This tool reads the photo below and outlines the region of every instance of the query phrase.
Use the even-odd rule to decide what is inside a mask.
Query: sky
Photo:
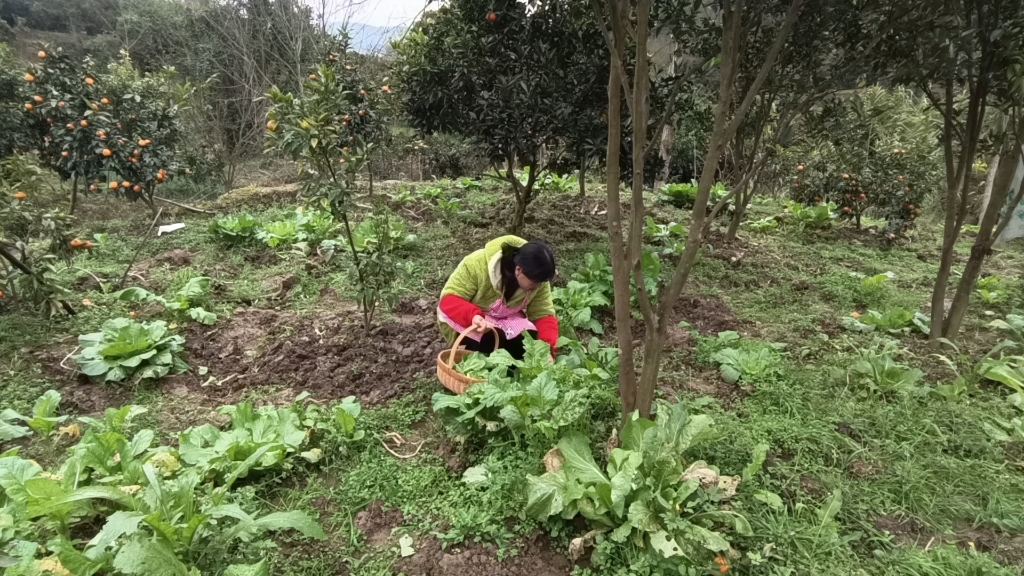
[[[348,20],[353,23],[368,25],[389,27],[409,24],[424,8],[428,0],[328,0],[328,12],[332,20]],[[319,10],[322,0],[304,0],[309,4],[313,5],[315,10]],[[347,19],[344,14],[351,14]]]

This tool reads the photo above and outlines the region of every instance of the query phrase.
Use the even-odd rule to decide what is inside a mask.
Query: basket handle
[[[475,331],[474,327],[470,326],[459,334],[454,343],[448,359],[448,367],[452,369],[454,362],[455,354],[463,340],[469,333]],[[495,327],[489,329],[495,334],[495,341],[494,350],[498,350],[500,337]]]

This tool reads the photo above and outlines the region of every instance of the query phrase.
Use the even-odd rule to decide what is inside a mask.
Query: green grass
[[[1007,544],[1024,528],[1024,479],[1017,464],[1019,449],[992,442],[981,426],[991,416],[1010,416],[1003,389],[985,385],[952,404],[927,393],[930,388],[953,374],[924,347],[922,335],[901,335],[901,345],[914,353],[904,361],[929,375],[914,392],[881,397],[851,384],[845,376],[857,347],[867,346],[873,337],[839,329],[839,319],[859,310],[926,310],[937,263],[938,232],[923,222],[914,244],[887,246],[870,234],[840,230],[802,233],[784,228],[767,234],[742,233],[739,245],[713,249],[744,253],[737,266],[708,249],[702,254],[686,293],[720,296],[741,324],[746,349],[781,343],[780,369],[752,383],[732,401],[702,397],[688,386],[691,379],[715,373],[708,348],[669,350],[660,385],[713,415],[721,435],[696,455],[735,475],[745,466],[755,445],[767,442],[771,454],[764,473],[743,486],[734,506],[748,515],[756,534],[733,543],[748,558],[735,562],[736,573],[766,575],[997,575],[1019,573],[1020,557],[1004,550],[971,548],[967,540],[980,531]],[[295,475],[254,486],[252,495],[273,507],[316,510],[332,537],[327,546],[285,542],[273,555],[276,573],[298,576],[336,574],[341,568],[360,575],[386,574],[398,555],[396,535],[406,533],[456,546],[461,542],[497,543],[502,554],[513,554],[517,540],[542,527],[522,515],[524,475],[540,473],[542,452],[512,444],[455,448],[429,409],[429,394],[437,384],[424,381],[415,395],[363,413],[367,439],[350,451],[329,456],[314,473]],[[207,220],[189,215],[184,230],[146,242],[134,268],[154,293],[166,294],[196,275],[211,275],[217,286],[209,307],[227,317],[239,306],[275,307],[309,315],[324,309],[320,289],[332,287],[344,298],[355,294],[344,271],[347,255],[328,267],[307,266],[305,257],[278,247],[276,262],[262,266],[246,255],[272,251],[262,246],[227,247],[206,233]],[[448,196],[460,198],[469,215],[447,222],[437,219],[428,199],[414,198],[408,206],[428,221],[405,218],[418,241],[406,257],[413,273],[398,286],[400,295],[432,301],[463,255],[503,232],[511,200],[500,183],[485,181],[481,190],[463,190],[448,182],[439,184]],[[99,289],[75,295],[92,300],[75,318],[42,319],[28,310],[0,313],[0,393],[4,406],[25,411],[40,392],[58,385],[31,353],[67,349],[70,339],[132,309]],[[540,196],[526,234],[554,241],[562,278],[581,267],[586,252],[607,250],[603,218],[578,209],[573,194]],[[137,247],[146,216],[85,223],[89,233],[109,233],[108,240],[91,254],[80,255],[59,277],[68,282],[89,273],[116,282]],[[1019,274],[1024,262],[1019,246],[994,254],[984,270],[1004,278],[1011,302],[994,306],[971,305],[961,345],[967,371],[995,340],[984,324],[1021,304]],[[403,514],[390,545],[374,549],[354,525],[356,515],[375,500]],[[441,448],[458,451],[462,466],[485,465],[492,475],[486,487],[467,488]],[[387,452],[378,440],[390,431],[425,443],[418,457],[401,461]],[[159,387],[139,387],[133,400],[152,409],[188,410]],[[835,490],[843,494],[837,534],[821,529],[815,511]],[[906,535],[887,535],[882,517],[911,521],[923,538],[916,547]],[[299,282],[287,299],[272,299],[266,278],[294,274]],[[173,267],[154,258],[176,248],[193,255],[187,267]],[[687,213],[655,203],[655,220],[687,223]],[[782,496],[786,508],[778,511],[750,496],[757,490],[769,490]],[[264,221],[288,216],[294,207],[270,207],[248,211]],[[761,200],[751,208],[749,220],[779,213],[779,203]],[[868,289],[854,273],[867,276],[887,272],[896,276],[878,287]],[[275,390],[250,390],[247,399],[270,398]],[[568,537],[559,533],[552,545],[564,549]],[[957,249],[965,256],[970,243],[960,242]],[[671,262],[665,261],[662,277],[671,274]],[[589,203],[602,191],[593,185]]]

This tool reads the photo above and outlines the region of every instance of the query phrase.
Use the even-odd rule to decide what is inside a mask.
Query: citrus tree
[[[885,237],[893,240],[907,232],[921,212],[920,206],[927,192],[941,185],[941,158],[934,144],[939,130],[939,118],[929,108],[926,102],[905,90],[872,87],[850,97],[833,101],[806,115],[805,139],[785,151],[784,156],[790,168],[791,197],[805,203],[833,202],[837,205],[840,217],[854,222],[859,229],[865,211],[886,220]]]
[[[24,73],[13,52],[6,44],[0,42],[0,136],[0,159],[9,156],[17,150],[27,151],[35,148],[38,136],[24,115],[25,105],[31,102],[31,95],[26,86]]]
[[[342,224],[345,243],[352,257],[352,279],[359,292],[365,328],[369,329],[377,306],[384,298],[382,286],[378,279],[389,267],[382,266],[380,257],[358,246],[350,220],[353,195],[357,189],[357,178],[382,131],[381,112],[386,106],[389,86],[367,86],[352,64],[343,63],[337,56],[333,56],[311,73],[298,94],[286,93],[274,87],[269,94],[272,106],[268,114],[267,133],[267,147],[283,153],[302,164],[304,177],[301,187],[302,195],[313,204],[330,210],[335,220]]]
[[[593,156],[595,146],[584,146],[583,139],[595,138],[594,123],[598,124],[608,99],[603,84],[608,72],[606,49],[589,3],[544,1],[525,3],[514,0],[453,0],[419,21],[397,46],[396,70],[403,107],[413,126],[425,134],[449,132],[478,141],[515,196],[515,211],[509,224],[513,232],[522,232],[527,207],[535,199],[534,186],[546,166],[541,153],[543,144],[578,138],[580,143],[567,146],[577,151],[582,161]],[[528,169],[530,175],[522,182],[513,171],[517,167]]]
[[[67,259],[73,250],[91,248],[91,244],[70,237],[67,230],[72,218],[57,209],[46,207],[39,197],[43,171],[24,156],[14,155],[0,161],[0,304],[15,300],[25,300],[42,307],[52,315],[62,310],[74,314],[73,308],[65,301],[68,291],[54,281],[55,265],[60,259]]]
[[[43,135],[38,145],[41,159],[64,179],[72,182],[71,213],[75,207],[79,185],[88,183],[88,190],[94,192],[105,190],[131,201],[142,201],[156,214],[154,199],[155,186],[170,177],[175,147],[180,135],[180,129],[176,118],[188,91],[176,90],[163,75],[140,75],[126,58],[115,64],[102,76],[95,73],[91,62],[78,63],[59,49],[39,50],[37,63],[24,75],[25,82],[30,85],[31,99],[24,107],[30,121]]]

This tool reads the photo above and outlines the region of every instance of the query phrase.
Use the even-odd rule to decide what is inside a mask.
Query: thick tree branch
[[[617,0],[608,0],[609,15],[608,20],[610,24],[611,34],[604,25],[604,19],[599,0],[591,0],[596,19],[600,26],[602,34],[609,50],[612,67],[616,69],[630,114],[634,114],[632,91],[628,83],[628,76],[625,72],[624,63],[624,44],[616,41],[623,37],[625,33],[622,29],[623,19],[620,12],[622,8]]]

